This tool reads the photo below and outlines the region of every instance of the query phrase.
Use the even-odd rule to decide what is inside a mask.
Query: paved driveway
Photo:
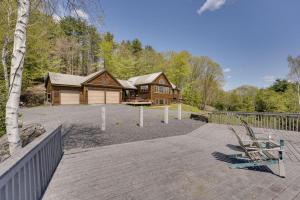
[[[238,142],[226,125],[207,124],[189,134],[185,135],[114,145],[82,150],[75,149],[66,152],[53,177],[43,199],[48,200],[143,200],[196,200],[205,199],[235,200],[272,199],[295,200],[300,198],[300,141],[298,133],[280,133],[288,141],[285,164],[287,173],[287,177],[283,179],[273,174],[265,167],[246,169],[230,169],[227,165],[229,161],[226,155],[237,152],[233,148]],[[273,172],[277,172],[275,167]]]
[[[137,126],[139,119],[139,108],[125,105],[105,105],[106,109],[107,128],[105,132],[101,131],[100,127],[101,119],[101,105],[77,105],[75,106],[58,106],[38,107],[22,110],[24,123],[31,123],[35,122],[43,124],[47,128],[52,128],[57,126],[60,124],[64,124],[64,131],[65,135],[64,139],[65,149],[82,148],[87,148],[143,140],[164,137],[180,135],[186,134],[198,128],[205,123],[189,119],[189,113],[183,113],[183,119],[180,121],[176,119],[177,113],[176,111],[170,111],[169,116],[169,124],[167,125],[162,123],[163,115],[163,110],[148,109],[144,109],[144,129]]]

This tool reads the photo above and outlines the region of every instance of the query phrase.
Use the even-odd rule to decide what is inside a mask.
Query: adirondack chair
[[[251,127],[250,127],[246,121],[240,118],[241,124],[246,129],[247,133],[255,145],[260,148],[280,148],[280,144],[276,143],[275,141],[270,139],[271,138],[257,138],[255,133]]]
[[[284,141],[280,139],[280,148],[268,148],[256,144],[261,144],[259,143],[261,142],[257,140],[255,141],[251,140],[253,139],[247,140],[242,139],[240,135],[236,132],[234,128],[231,128],[232,131],[237,138],[240,145],[244,152],[244,154],[234,154],[229,156],[229,157],[234,158],[238,158],[242,159],[248,162],[230,164],[229,167],[239,169],[260,166],[269,166],[276,165],[278,166],[279,176],[284,178],[285,176],[285,170],[283,160],[283,155]]]

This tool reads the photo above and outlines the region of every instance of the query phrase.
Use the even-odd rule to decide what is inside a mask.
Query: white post
[[[105,131],[106,129],[106,125],[105,110],[105,106],[102,106],[101,109],[101,131]]]
[[[182,111],[181,113],[182,109],[182,104],[178,104],[178,120],[181,120],[182,118]]]
[[[140,106],[139,113],[139,126],[142,127],[143,127],[143,109],[144,111],[143,106]]]
[[[164,111],[164,123],[167,124],[168,124],[168,111],[169,107],[167,106],[165,106]]]

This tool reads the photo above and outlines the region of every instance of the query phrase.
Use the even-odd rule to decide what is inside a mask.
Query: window
[[[148,85],[144,85],[140,86],[140,88],[141,92],[148,92]]]
[[[165,80],[164,79],[160,79],[159,82],[159,84],[166,84]]]
[[[171,93],[169,91],[169,87],[163,87],[165,88],[165,92],[163,93],[168,94]]]
[[[155,86],[155,93],[168,94],[172,94],[169,87],[161,86]]]
[[[47,93],[47,102],[51,103],[51,93]]]
[[[158,86],[159,88],[159,93],[164,93],[164,87],[162,86]]]

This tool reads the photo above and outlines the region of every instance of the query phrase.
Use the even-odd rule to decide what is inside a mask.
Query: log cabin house
[[[124,102],[150,102],[151,104],[160,105],[169,104],[173,102],[178,102],[180,98],[180,90],[175,85],[171,83],[163,72],[160,72],[146,75],[133,77],[128,80],[121,80],[114,78],[107,70],[101,70],[86,76],[80,76],[65,74],[49,72],[45,82],[46,90],[46,102],[53,105],[68,104],[118,104]]]

